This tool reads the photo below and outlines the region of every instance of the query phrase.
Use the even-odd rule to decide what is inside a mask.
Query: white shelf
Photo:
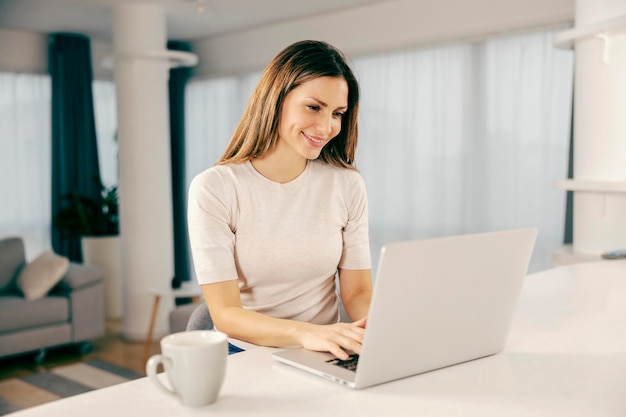
[[[576,41],[590,38],[600,33],[603,33],[610,36],[622,33],[626,33],[626,14],[620,16],[598,22],[584,26],[571,29],[557,34],[554,39],[554,45],[560,48],[569,49],[573,47]]]
[[[125,53],[120,56],[123,59],[145,59],[162,61],[164,60],[169,62],[170,68],[185,67],[192,67],[198,64],[198,56],[191,52],[171,50],[145,50],[131,53]],[[108,69],[113,69],[116,57],[114,56],[103,58],[102,65]]]
[[[604,193],[626,193],[626,181],[604,181],[582,180],[560,180],[555,183],[556,187],[570,191],[580,191]]]

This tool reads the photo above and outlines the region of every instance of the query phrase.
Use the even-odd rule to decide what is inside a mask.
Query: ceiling
[[[99,40],[111,40],[113,6],[126,3],[137,2],[157,4],[163,7],[167,15],[168,39],[187,40],[216,36],[285,21],[376,3],[384,2],[389,0],[190,0],[0,0],[0,29],[7,29],[41,33],[64,32],[82,33]],[[205,7],[203,13],[198,12],[198,5]]]

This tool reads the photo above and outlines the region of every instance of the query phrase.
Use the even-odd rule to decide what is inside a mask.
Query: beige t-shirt
[[[331,166],[321,161],[310,161],[301,175],[289,183],[281,184],[269,180],[256,171],[250,162],[215,166],[197,175],[192,181],[189,192],[188,217],[189,234],[195,269],[200,285],[238,279],[243,307],[275,317],[321,324],[338,322],[338,301],[335,286],[335,274],[338,268],[355,270],[371,268],[368,228],[367,198],[362,178],[357,171]]]

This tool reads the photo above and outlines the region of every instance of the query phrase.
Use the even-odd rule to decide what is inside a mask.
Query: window
[[[2,200],[0,207],[0,237],[19,236],[23,238],[25,246],[27,259],[32,259],[44,250],[50,248],[51,206],[51,115],[50,78],[46,75],[0,73],[0,193]],[[93,94],[100,156],[101,175],[105,183],[113,184],[117,182],[115,130],[116,123],[115,92],[112,82],[95,81]]]
[[[530,268],[531,272],[551,267],[551,251],[562,244],[566,193],[553,187],[553,182],[566,176],[572,100],[573,52],[553,48],[552,40],[560,28],[470,42],[363,57],[353,57],[353,66],[361,87],[359,142],[356,163],[366,182],[370,212],[370,236],[374,267],[382,245],[391,241],[490,231],[522,227],[538,227],[539,234]],[[188,182],[199,172],[213,165],[224,150],[258,76],[227,77],[189,83],[187,96],[188,159]]]

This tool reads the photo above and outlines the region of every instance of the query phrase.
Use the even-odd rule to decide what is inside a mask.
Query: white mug
[[[228,340],[226,334],[216,331],[190,331],[171,334],[160,340],[162,354],[153,355],[146,364],[146,374],[158,388],[167,394],[179,399],[184,406],[197,407],[210,404],[216,401],[224,379],[228,352]],[[157,366],[161,363],[168,378],[171,389],[165,386],[157,377]]]

